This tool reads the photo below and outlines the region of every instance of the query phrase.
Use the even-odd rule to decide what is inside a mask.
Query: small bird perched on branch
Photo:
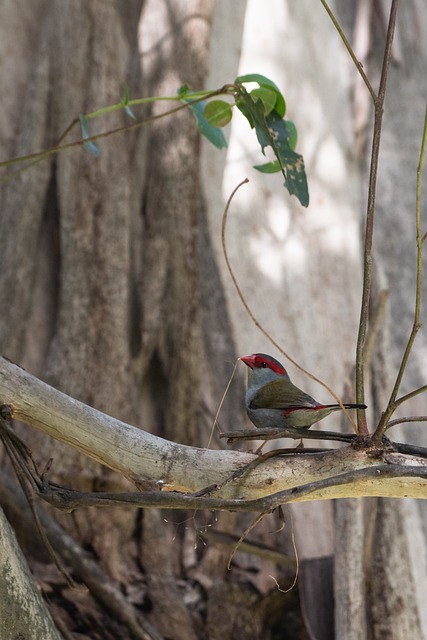
[[[293,384],[281,363],[271,356],[261,353],[257,353],[252,355],[239,358],[248,366],[248,382],[246,396],[246,406],[248,415],[254,426],[261,429],[268,428],[295,428],[308,429],[313,424],[321,420],[334,411],[342,409],[339,404],[321,404]],[[344,404],[345,409],[364,409],[367,405],[359,404]]]

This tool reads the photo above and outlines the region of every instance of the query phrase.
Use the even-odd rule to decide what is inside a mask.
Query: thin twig
[[[407,416],[409,417],[398,418],[388,422],[387,426],[387,430],[394,426],[398,425],[399,424],[413,422],[426,422],[427,420],[427,416]]]
[[[339,24],[335,16],[325,0],[321,0],[321,2],[329,16],[335,28],[339,34],[346,48],[356,67],[372,97],[373,102],[377,101],[377,96],[368,78],[365,73],[362,65],[356,56],[351,46]]]
[[[40,517],[35,502],[36,491],[41,489],[42,485],[41,481],[35,481],[34,473],[29,466],[27,460],[31,456],[28,456],[24,443],[16,436],[12,438],[7,429],[8,425],[5,419],[0,418],[0,438],[3,443],[16,474],[33,516],[36,527],[46,547],[58,570],[63,576],[70,587],[76,587],[75,582],[60,561],[52,545],[40,520]]]
[[[328,431],[302,429],[290,427],[284,428],[279,428],[253,429],[246,429],[220,433],[220,438],[226,438],[229,442],[235,440],[269,440],[281,438],[290,438],[300,440],[319,439],[346,442],[350,442],[356,438],[356,434],[351,434]],[[301,451],[307,451],[305,449]]]
[[[257,556],[265,560],[269,560],[273,561],[277,564],[290,568],[294,570],[296,567],[296,561],[283,552],[263,544],[252,541],[243,540],[239,542],[239,551]],[[218,530],[207,529],[199,532],[198,535],[206,542],[216,547],[222,546],[229,547],[234,547],[239,539],[236,535]]]
[[[416,396],[427,391],[427,385],[424,385],[404,395],[397,399],[394,403],[396,408],[408,400],[411,399]]]
[[[423,134],[417,170],[416,197],[416,205],[415,209],[416,219],[417,265],[415,299],[414,320],[412,328],[402,359],[393,389],[391,393],[387,407],[383,414],[373,437],[375,440],[379,441],[387,428],[388,423],[396,408],[405,401],[427,389],[426,385],[396,400],[401,384],[402,380],[416,336],[421,326],[421,306],[422,284],[422,268],[423,250],[425,237],[422,233],[421,224],[421,194],[422,172],[423,168],[427,136],[427,103],[426,105]]]
[[[393,0],[390,12],[378,97],[374,100],[374,127],[372,145],[369,181],[363,264],[364,264],[362,297],[360,319],[356,353],[356,403],[364,404],[365,393],[364,388],[365,345],[368,321],[372,282],[372,255],[375,209],[375,202],[379,152],[382,128],[383,110],[388,71],[390,63],[393,37],[395,28],[398,0]],[[358,432],[362,435],[368,435],[365,410],[358,410],[357,414],[358,422]]]
[[[241,543],[246,539],[249,534],[264,518],[264,517],[270,513],[268,510],[267,512],[263,512],[258,515],[250,524],[242,534],[230,554],[227,566],[227,569],[230,570],[231,568],[231,564],[235,554],[238,550]]]
[[[282,348],[278,342],[273,338],[257,319],[251,309],[238,283],[230,262],[227,249],[225,235],[229,209],[234,196],[241,186],[248,183],[250,181],[246,178],[236,186],[229,197],[225,207],[222,220],[221,237],[222,247],[226,265],[236,291],[240,298],[243,305],[249,316],[255,325],[261,332],[280,353],[299,370],[308,377],[319,384],[324,387],[340,406],[356,433],[356,425],[349,412],[344,406],[342,401],[334,391],[324,382],[312,374],[304,368]]]
[[[72,142],[56,146],[46,150],[22,156],[5,161],[0,161],[0,168],[15,165],[24,162],[30,163],[24,169],[29,167],[39,161],[62,152],[62,151],[84,145],[90,142],[94,142],[114,135],[118,133],[136,130],[154,121],[188,108],[206,99],[214,97],[218,95],[229,94],[231,89],[232,85],[225,85],[219,89],[208,93],[202,96],[173,108],[161,114],[151,116],[135,123],[90,136],[86,138]],[[22,168],[14,172],[0,178],[0,183],[7,181],[22,171]],[[67,129],[65,133],[69,132],[76,122],[74,119]],[[181,98],[178,95],[175,100],[180,102]],[[62,140],[65,134],[62,134],[60,140]]]

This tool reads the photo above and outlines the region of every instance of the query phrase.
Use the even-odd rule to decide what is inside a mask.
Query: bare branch
[[[427,389],[427,385],[419,389],[396,400],[409,357],[417,334],[421,325],[421,304],[422,282],[423,249],[425,237],[422,233],[421,224],[421,182],[427,136],[427,106],[426,104],[423,134],[417,171],[416,202],[416,227],[417,259],[416,280],[415,301],[414,318],[413,325],[402,359],[393,389],[386,409],[384,412],[373,437],[378,441],[382,436],[388,427],[389,421],[396,408],[405,401]]]
[[[391,7],[386,40],[380,84],[378,95],[374,102],[374,127],[372,144],[369,183],[366,226],[365,230],[363,287],[359,328],[356,352],[356,402],[363,404],[365,395],[364,387],[365,343],[367,330],[372,281],[372,252],[375,212],[375,201],[379,152],[382,127],[383,109],[388,72],[391,56],[391,51],[396,19],[398,0],[393,0]],[[358,430],[361,435],[368,435],[365,410],[357,410]]]
[[[14,417],[41,430],[95,460],[121,473],[135,483],[138,488],[149,490],[135,494],[85,494],[56,487],[42,477],[42,482],[33,482],[34,490],[40,492],[43,498],[60,508],[71,510],[83,504],[103,506],[115,504],[169,508],[212,509],[263,511],[276,507],[280,502],[371,495],[398,497],[406,496],[427,497],[427,484],[424,478],[427,462],[425,457],[395,452],[389,442],[372,447],[361,439],[358,445],[327,451],[272,452],[260,458],[248,453],[226,450],[214,451],[181,445],[160,438],[108,416],[69,397],[37,379],[7,360],[0,357],[0,405],[7,405]]]
[[[400,487],[399,493],[393,497],[408,497],[408,490],[410,495],[419,498],[427,498],[427,460],[421,458],[414,460],[412,464],[403,465],[404,455],[395,453],[388,456],[388,461],[382,464],[375,464],[368,468],[354,469],[315,481],[309,482],[280,491],[264,497],[251,500],[237,498],[233,499],[217,498],[209,496],[195,496],[187,494],[158,492],[86,493],[50,486],[39,494],[41,498],[53,506],[64,511],[71,511],[79,508],[92,506],[99,507],[121,506],[138,508],[143,507],[174,509],[196,509],[225,510],[251,512],[265,512],[274,510],[282,504],[307,500],[355,496],[368,496],[389,495],[385,492],[381,493],[380,485]],[[342,490],[348,485],[352,485],[352,491]],[[396,483],[390,482],[398,478],[405,482]]]
[[[427,421],[427,416],[412,416],[408,417],[398,418],[387,423],[387,430],[394,426],[395,426],[399,424],[413,422],[422,422]]]
[[[298,440],[315,439],[339,441],[349,443],[357,437],[355,434],[350,434],[328,431],[301,429],[290,427],[284,428],[249,429],[239,430],[228,432],[224,432],[220,434],[220,438],[227,438],[228,443],[234,440],[240,440],[244,441],[251,440],[269,440],[281,438],[290,438]]]
[[[371,95],[373,102],[375,102],[377,98],[376,94],[368,78],[365,73],[362,65],[357,58],[351,46],[339,24],[335,16],[325,0],[321,0],[321,2],[333,23],[335,28],[339,34],[347,50],[354,63],[356,68],[363,80],[367,88]]]

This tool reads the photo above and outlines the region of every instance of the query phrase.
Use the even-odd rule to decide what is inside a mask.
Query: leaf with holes
[[[260,88],[264,88],[268,90],[272,90],[275,94],[276,98],[275,104],[273,106],[277,113],[282,117],[284,117],[286,110],[286,103],[282,94],[277,86],[273,81],[266,77],[260,74],[248,74],[237,77],[234,83],[239,84],[252,83],[254,82],[258,84]]]
[[[266,118],[266,123],[271,137],[273,141],[273,149],[282,166],[282,171],[285,181],[285,185],[291,195],[295,195],[303,206],[307,207],[309,203],[309,195],[304,162],[303,157],[292,149],[291,144],[295,135],[292,127],[288,128],[288,123],[284,120],[273,110]]]
[[[267,173],[273,173],[280,169],[284,177],[284,183],[289,193],[296,196],[303,206],[308,206],[309,200],[308,188],[304,164],[302,156],[296,153],[292,147],[296,144],[296,129],[294,124],[282,118],[275,109],[266,115],[263,101],[259,99],[254,100],[252,93],[248,93],[242,85],[236,98],[236,105],[248,120],[252,128],[254,128],[263,153],[266,146],[271,146],[277,159],[274,163],[268,163],[255,167],[260,171]]]

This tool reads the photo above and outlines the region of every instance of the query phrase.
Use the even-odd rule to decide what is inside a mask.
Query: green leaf
[[[241,95],[240,97],[236,96],[235,101],[237,107],[245,117],[248,121],[251,128],[253,129],[255,125],[251,112],[251,108],[248,109],[245,104],[244,98],[243,100]]]
[[[137,119],[133,112],[129,106],[130,105],[125,105],[124,108],[125,113],[130,117],[135,120]]]
[[[123,107],[124,106],[128,105],[129,101],[129,88],[126,82],[124,85],[124,92],[122,100]]]
[[[124,92],[123,97],[121,103],[126,114],[133,119],[136,120],[136,118],[134,114],[129,105],[129,89],[127,83],[125,83],[124,86]]]
[[[263,87],[259,87],[259,88],[252,90],[250,94],[254,100],[260,99],[263,103],[266,115],[271,112],[274,108],[276,103],[276,93],[270,89]]]
[[[236,98],[236,105],[249,122],[251,128],[254,128],[263,153],[266,146],[271,145],[270,133],[266,123],[265,112],[263,104],[261,100],[254,100],[244,87],[242,86]]]
[[[296,127],[293,121],[287,120],[285,121],[287,130],[289,135],[288,141],[289,145],[292,150],[295,150],[298,136]]]
[[[260,74],[246,74],[236,78],[235,83],[240,84],[255,82],[261,87],[273,90],[276,95],[276,102],[274,106],[277,113],[282,117],[284,117],[286,110],[286,103],[282,94],[277,86],[273,81],[266,77]]]
[[[198,129],[202,135],[203,135],[215,146],[219,149],[226,148],[227,146],[227,142],[221,129],[210,125],[203,114],[206,102],[201,102],[195,104],[190,107],[195,117]]]
[[[268,174],[280,172],[282,169],[281,163],[277,160],[271,162],[265,163],[261,165],[254,165],[254,169],[258,170],[259,172]]]
[[[285,185],[291,195],[295,195],[303,206],[308,206],[309,202],[309,195],[304,163],[303,157],[292,149],[290,145],[290,139],[293,132],[288,129],[288,123],[284,120],[274,111],[266,117],[266,123],[268,127],[272,141],[272,146],[276,156],[282,166],[282,172],[285,179]]]
[[[191,94],[191,90],[188,84],[184,83],[186,84],[181,85],[178,90],[177,93],[180,98],[183,98],[186,97],[190,92]]]
[[[93,141],[88,141],[83,144],[83,146],[89,153],[95,157],[99,157],[100,154],[100,150],[97,144]],[[80,120],[80,124],[82,136],[83,140],[89,138],[88,125],[88,120],[84,114],[80,114],[79,118]]]
[[[227,142],[221,129],[210,124],[204,115],[204,111],[206,107],[206,101],[201,101],[191,104],[192,100],[189,86],[185,84],[180,87],[177,92],[182,101],[188,104],[196,120],[196,122],[199,132],[204,136],[219,149],[226,148],[227,146]]]
[[[309,200],[308,189],[303,158],[293,150],[290,143],[295,141],[295,125],[290,125],[274,110],[265,116],[264,106],[260,99],[254,100],[251,93],[250,95],[242,85],[236,97],[236,105],[248,120],[252,128],[254,128],[263,153],[265,156],[264,148],[271,145],[284,178],[284,183],[290,194],[296,196],[303,206],[308,206]],[[267,165],[258,165],[256,169],[266,172],[274,172],[277,168],[277,164],[267,163]]]
[[[230,105],[228,102],[221,100],[212,100],[205,105],[204,112],[204,116],[209,124],[215,127],[224,127],[231,121],[232,117],[232,110]]]

